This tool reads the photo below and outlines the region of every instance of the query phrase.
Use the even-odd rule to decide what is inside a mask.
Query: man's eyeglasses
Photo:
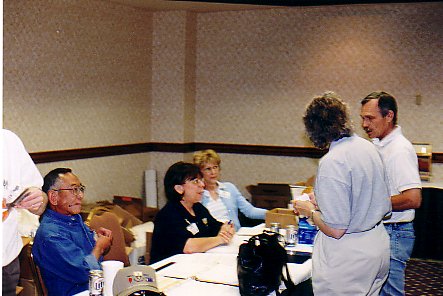
[[[84,194],[86,187],[84,185],[80,185],[82,186],[71,188],[66,188],[54,189],[51,190],[55,191],[59,191],[66,190],[71,191],[74,195],[78,196],[80,193]]]

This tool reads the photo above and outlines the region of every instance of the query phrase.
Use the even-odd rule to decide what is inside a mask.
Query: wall
[[[150,141],[151,115],[151,69],[152,13],[129,7],[111,4],[106,1],[42,1],[4,0],[4,80],[3,91],[4,119],[3,126],[16,132],[23,140],[28,151],[33,152],[145,142]],[[111,199],[114,194],[140,195],[143,189],[143,171],[149,167],[149,154],[125,156],[43,164],[37,166],[43,175],[58,166],[71,166],[88,188],[87,200]]]
[[[400,110],[399,121],[405,135],[413,142],[432,142],[435,151],[443,151],[443,116],[441,98],[443,94],[443,34],[443,3],[422,3],[280,8],[262,11],[245,11],[201,14],[198,18],[197,61],[196,142],[215,142],[299,146],[308,145],[301,119],[305,106],[313,96],[327,90],[337,91],[351,107],[356,132],[364,136],[359,120],[360,100],[372,91],[384,90],[393,94],[398,100]],[[223,173],[225,178],[234,181],[240,188],[259,181],[293,181],[303,180],[315,172],[315,161],[296,158],[250,157],[226,155],[223,159]],[[443,165],[434,165],[434,180],[443,180]],[[415,94],[422,94],[422,105],[416,105]]]
[[[383,4],[315,7],[297,7],[263,10],[193,14],[180,11],[152,13],[144,10],[98,1],[9,1],[4,3],[4,126],[15,131],[21,136],[30,152],[142,142],[205,142],[299,146],[310,145],[304,135],[301,117],[305,106],[313,95],[329,90],[337,91],[350,105],[357,132],[362,135],[359,117],[360,99],[372,91],[382,89],[391,93],[399,100],[401,124],[407,137],[413,141],[433,143],[435,151],[443,152],[442,124],[443,64],[442,3]],[[88,186],[88,200],[92,201],[117,194],[138,196],[143,194],[143,170],[149,168],[157,169],[160,205],[165,202],[161,184],[164,173],[169,165],[178,160],[190,160],[193,154],[169,153],[146,153],[141,154],[44,164],[38,166],[43,175],[51,168],[61,165],[73,167]],[[245,186],[262,182],[297,182],[315,174],[317,160],[305,158],[225,154],[221,154],[223,179],[234,182],[246,196]],[[434,165],[434,180],[443,181],[443,165]],[[422,94],[422,105],[416,105],[415,95]]]

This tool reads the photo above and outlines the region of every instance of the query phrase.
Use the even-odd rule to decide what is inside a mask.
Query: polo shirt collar
[[[343,137],[339,139],[332,142],[331,143],[329,147],[329,150],[333,149],[334,147],[344,141],[346,141],[346,140],[356,136],[354,132],[351,136],[349,136]]]
[[[387,145],[395,139],[398,135],[402,135],[401,127],[398,125],[396,125],[394,129],[386,136],[381,140],[378,138],[376,138],[372,139],[372,141],[376,146],[383,147]]]

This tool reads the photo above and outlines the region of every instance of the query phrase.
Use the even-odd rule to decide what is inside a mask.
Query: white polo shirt
[[[3,198],[6,203],[14,200],[25,188],[32,187],[36,187],[41,188],[43,181],[39,171],[28,154],[22,142],[17,135],[10,131],[3,129],[2,132],[3,149],[2,153],[3,161]],[[20,212],[26,210],[13,208],[8,210],[7,217],[2,223],[2,266],[5,266],[14,260],[20,253],[22,246],[22,241],[19,232]],[[35,217],[38,224],[38,215],[29,214]]]
[[[406,190],[416,188],[422,188],[419,173],[417,155],[411,143],[402,135],[401,127],[397,125],[394,130],[381,140],[377,139],[373,139],[373,142],[381,153],[384,164],[385,165],[389,188],[391,196],[397,195]],[[412,222],[415,216],[415,209],[408,209],[410,210],[398,211],[393,211],[391,219],[383,221],[386,223],[403,222]]]

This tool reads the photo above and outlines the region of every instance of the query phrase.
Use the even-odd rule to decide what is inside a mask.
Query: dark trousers
[[[2,295],[5,296],[15,296],[16,294],[16,286],[18,285],[20,274],[20,267],[19,258],[17,257],[10,263],[2,268]]]

